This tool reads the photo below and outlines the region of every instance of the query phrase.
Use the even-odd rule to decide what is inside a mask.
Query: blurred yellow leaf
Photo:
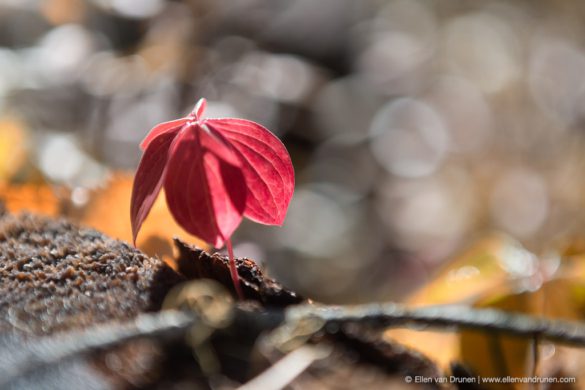
[[[585,275],[582,264],[564,264],[554,278],[544,282],[540,288],[534,291],[500,294],[494,292],[476,303],[474,307],[485,308],[494,308],[510,312],[523,313],[550,319],[581,320],[585,319]],[[501,335],[493,335],[479,331],[462,331],[460,338],[460,359],[476,373],[483,376],[502,376],[509,375],[515,377],[531,376],[534,370],[533,341],[528,339]],[[561,363],[571,361],[576,355],[583,357],[583,351],[551,344],[539,342],[539,360],[536,372],[538,376],[579,376],[583,365]],[[505,387],[491,386],[496,389]]]
[[[477,330],[479,331],[462,331],[460,337],[460,360],[476,374],[486,377],[503,377],[507,376],[518,377],[532,376],[534,362],[532,358],[532,350],[531,346],[532,340],[525,338],[501,335]],[[521,294],[506,295],[484,302],[477,303],[476,307],[490,307],[510,312],[534,314],[534,301],[529,293],[519,293]],[[495,389],[510,388],[510,384],[492,385],[486,387]]]
[[[385,331],[383,336],[385,340],[391,340],[396,341],[413,349],[432,359],[438,365],[447,372],[449,368],[450,363],[459,357],[459,335],[454,332],[444,331],[416,330],[404,328],[390,328]]]
[[[511,237],[499,234],[485,237],[469,247],[445,266],[434,279],[406,301],[415,307],[439,304],[467,303],[476,308],[494,308],[506,311],[525,313],[549,318],[570,319],[584,319],[585,312],[585,255],[580,245],[571,245],[570,255],[559,264],[559,259],[539,259]],[[424,353],[446,369],[451,361],[460,360],[482,376],[499,376],[503,375],[520,376],[530,375],[533,366],[531,341],[515,337],[495,336],[479,331],[464,331],[459,334],[450,334],[442,332],[390,329],[385,332],[385,337],[394,339]]]
[[[12,177],[23,165],[26,160],[27,152],[28,134],[24,124],[16,118],[5,117],[0,120],[0,181],[6,181]]]
[[[493,234],[480,239],[456,256],[438,273],[436,277],[407,299],[407,303],[412,306],[424,306],[442,304],[467,303],[471,305],[486,296],[497,294],[507,294],[510,290],[510,275],[506,268],[506,261],[513,261],[516,257],[530,255],[519,243],[510,237],[502,234]],[[430,357],[444,369],[448,370],[450,362],[460,357],[460,335],[455,333],[431,331],[421,331],[405,329],[389,329],[383,334],[386,338],[396,340]]]
[[[457,256],[444,267],[432,281],[426,284],[423,288],[416,292],[406,301],[410,304],[416,306],[449,303],[456,303],[473,302],[488,293],[493,293],[496,289],[507,288],[510,275],[505,266],[519,256],[530,256],[528,252],[516,241],[509,236],[498,234],[494,234],[481,239]]]

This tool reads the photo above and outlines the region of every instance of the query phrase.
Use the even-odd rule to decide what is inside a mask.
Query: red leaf
[[[141,159],[134,181],[131,198],[131,220],[134,244],[140,229],[159,193],[163,183],[169,154],[169,150],[174,139],[179,130],[175,129],[166,133],[162,133],[155,137],[147,144],[145,152]]]
[[[186,231],[212,244],[217,248],[222,247],[225,240],[229,238],[241,222],[246,202],[247,191],[245,180],[240,168],[241,164],[236,155],[224,144],[205,131],[198,125],[190,125],[180,135],[173,149],[164,186],[168,206],[175,219]]]
[[[145,150],[135,178],[132,198],[131,213],[134,240],[160,189],[164,185],[168,206],[175,220],[186,230],[219,248],[230,238],[244,216],[260,223],[278,225],[283,223],[294,189],[294,170],[288,153],[280,140],[264,127],[252,121],[230,118],[203,120],[206,101],[202,98],[188,117],[164,123],[153,128],[141,145]]]
[[[226,118],[222,119],[210,119],[204,122],[211,128],[226,138],[241,156],[243,163],[242,169],[247,183],[249,194],[244,215],[250,219],[261,223],[273,225],[282,225],[294,190],[294,170],[288,152],[280,140],[268,130],[255,122],[239,119]]]
[[[168,132],[172,132],[177,131],[186,123],[188,119],[184,118],[180,119],[162,123],[154,127],[140,144],[140,147],[143,151],[147,148],[151,141],[159,135]]]

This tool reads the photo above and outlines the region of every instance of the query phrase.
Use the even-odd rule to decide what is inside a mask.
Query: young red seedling
[[[231,118],[203,119],[207,101],[201,98],[191,113],[187,117],[160,124],[153,128],[140,145],[144,152],[135,175],[131,201],[131,219],[134,244],[139,231],[162,187],[164,186],[167,204],[176,222],[187,231],[219,249],[225,244],[228,251],[231,275],[238,297],[243,298],[230,238],[244,216],[256,222],[271,225],[282,225],[294,190],[294,170],[287,150],[278,138],[260,124],[248,120]]]

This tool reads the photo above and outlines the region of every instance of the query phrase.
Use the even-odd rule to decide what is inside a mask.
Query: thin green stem
[[[244,300],[244,296],[241,288],[240,279],[238,273],[232,246],[231,239],[227,239],[225,242],[228,251],[229,261],[230,272],[232,280],[236,293],[240,300]]]

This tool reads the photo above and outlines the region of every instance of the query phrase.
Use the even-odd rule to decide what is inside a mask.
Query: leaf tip
[[[202,119],[205,110],[207,105],[207,101],[205,98],[201,98],[197,103],[194,108],[191,114],[195,116],[195,118],[199,120]]]
[[[137,227],[136,225],[137,221],[136,221],[132,212],[131,213],[131,221],[132,239],[132,243],[135,249],[137,247],[136,242],[140,227]]]

